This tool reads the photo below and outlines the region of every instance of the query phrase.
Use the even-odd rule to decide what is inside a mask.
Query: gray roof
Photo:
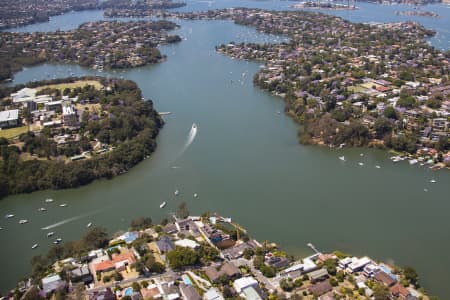
[[[163,236],[160,240],[156,242],[157,246],[161,252],[166,252],[171,251],[175,249],[175,245],[174,244],[169,237]]]
[[[328,276],[328,273],[326,269],[324,268],[317,270],[310,273],[309,272],[309,277],[314,280],[314,279],[318,279],[323,277]]]
[[[180,286],[180,290],[182,294],[185,298],[187,300],[200,300],[202,299],[195,288],[195,287],[181,283]]]
[[[0,111],[0,122],[4,122],[16,120],[18,119],[19,110],[17,109],[12,110]]]

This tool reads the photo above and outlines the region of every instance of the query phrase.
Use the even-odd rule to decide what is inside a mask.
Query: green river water
[[[297,138],[297,126],[283,112],[283,101],[253,86],[252,77],[259,67],[259,63],[233,60],[214,51],[214,45],[231,41],[281,41],[278,37],[260,34],[249,28],[239,26],[227,21],[177,21],[181,26],[177,33],[186,38],[181,43],[160,48],[168,57],[167,61],[156,65],[120,72],[100,73],[105,76],[122,76],[137,82],[146,98],[153,100],[158,111],[169,111],[173,114],[164,117],[166,123],[158,138],[158,148],[153,155],[126,174],[110,180],[99,181],[79,189],[41,192],[11,196],[0,201],[1,216],[10,213],[17,215],[12,219],[0,218],[1,267],[0,290],[6,290],[30,270],[29,261],[33,255],[45,253],[52,243],[41,228],[51,225],[56,237],[66,240],[77,239],[85,232],[87,223],[106,227],[110,233],[127,229],[132,218],[149,215],[155,222],[175,211],[178,203],[186,201],[192,214],[212,211],[232,218],[245,227],[257,239],[276,242],[289,252],[299,257],[310,254],[306,245],[309,241],[322,251],[342,250],[357,255],[365,255],[401,265],[412,265],[419,271],[423,285],[433,293],[442,296],[449,295],[450,261],[450,172],[444,171],[434,172],[425,167],[411,166],[406,162],[393,164],[386,152],[367,149],[349,149],[341,150],[299,145]],[[15,83],[58,76],[96,74],[92,71],[75,66],[46,64],[24,70],[15,76]],[[183,153],[190,128],[194,122],[199,126],[194,140]],[[18,219],[29,219],[29,224],[19,225]],[[46,197],[55,199],[54,203],[44,204]],[[163,200],[168,204],[163,210],[158,207]],[[47,212],[37,212],[38,207],[48,207]],[[348,161],[342,162],[337,158],[343,154]],[[31,250],[33,243],[40,243],[37,249]],[[68,203],[67,208],[58,207],[62,203]],[[176,189],[180,191],[180,196],[173,196]]]

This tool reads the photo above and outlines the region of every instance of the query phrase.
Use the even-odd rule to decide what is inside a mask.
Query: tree
[[[106,246],[108,244],[109,238],[108,240],[108,235],[106,229],[101,227],[96,227],[92,229],[82,238],[82,242],[84,246],[87,250],[92,249],[102,248]]]
[[[266,277],[271,278],[275,276],[276,274],[276,270],[271,266],[265,265],[267,264],[262,264],[260,268],[261,273]]]
[[[389,119],[382,117],[381,118],[377,118],[374,125],[375,130],[378,138],[382,139],[384,136],[392,131],[393,127],[392,121],[389,120]]]
[[[418,275],[415,269],[409,266],[408,266],[404,268],[403,272],[406,279],[412,284],[417,287],[418,285]]]
[[[284,277],[281,281],[280,279],[280,286],[283,291],[291,292],[294,288],[294,283],[293,283],[291,278],[285,279]]]
[[[170,267],[174,269],[178,269],[185,266],[190,266],[199,264],[200,260],[200,256],[198,252],[193,250],[189,248],[181,247],[176,247],[176,249],[172,251],[168,252],[167,257],[168,258]]]
[[[183,201],[178,205],[177,212],[178,217],[184,219],[188,217],[189,215],[189,213],[186,202]]]
[[[381,284],[377,284],[373,289],[373,296],[375,300],[387,300],[391,299],[390,297],[390,293],[389,289],[385,286]]]
[[[149,217],[140,217],[132,220],[130,225],[132,230],[140,230],[148,228],[152,226],[152,219]]]
[[[395,110],[392,106],[387,106],[384,110],[384,115],[386,118],[393,119],[397,119],[397,114]]]

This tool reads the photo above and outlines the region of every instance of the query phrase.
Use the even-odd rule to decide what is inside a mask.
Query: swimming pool
[[[124,295],[127,296],[132,296],[133,292],[133,288],[131,287],[129,287],[124,290]]]

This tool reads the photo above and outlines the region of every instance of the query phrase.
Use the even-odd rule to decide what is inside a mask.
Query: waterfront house
[[[376,281],[381,283],[388,287],[390,287],[394,285],[397,281],[390,276],[386,273],[384,271],[380,271],[374,275],[374,278]]]
[[[313,283],[327,279],[329,276],[327,269],[323,268],[319,269],[309,273],[308,276],[311,282]]]
[[[259,287],[250,286],[248,287],[247,287],[242,290],[241,297],[245,298],[245,300],[263,300],[265,297],[262,296],[263,293]]]
[[[402,285],[400,283],[396,283],[395,285],[390,288],[390,289],[392,296],[396,297],[400,299],[407,299],[411,294],[408,289],[407,289]]]
[[[42,288],[41,293],[43,297],[48,297],[46,296],[58,290],[67,288],[67,283],[61,279],[61,277],[57,274],[51,274],[46,277],[42,279]]]
[[[0,111],[0,129],[12,127],[17,126],[19,123],[19,110],[17,109],[12,110]]]

